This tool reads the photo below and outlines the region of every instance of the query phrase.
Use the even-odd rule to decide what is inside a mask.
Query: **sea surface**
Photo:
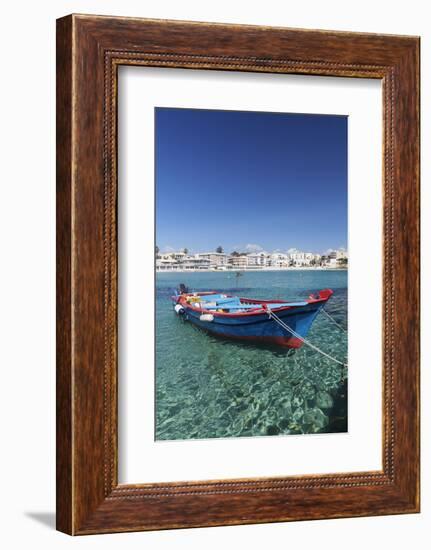
[[[339,365],[305,345],[297,351],[229,341],[212,336],[180,318],[174,313],[170,297],[180,282],[194,291],[216,290],[252,298],[293,300],[300,299],[319,289],[330,288],[335,292],[324,308],[342,328],[337,326],[321,313],[314,322],[308,336],[310,342],[331,356],[347,364],[347,332],[341,328],[347,329],[347,271],[291,270],[279,271],[244,272],[240,278],[229,272],[156,273],[156,440],[167,440],[265,436],[343,432],[347,432],[347,367]]]

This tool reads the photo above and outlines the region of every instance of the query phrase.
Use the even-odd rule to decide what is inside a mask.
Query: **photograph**
[[[155,441],[345,433],[348,427],[348,116],[337,114],[299,113],[155,107],[155,125],[155,371]]]

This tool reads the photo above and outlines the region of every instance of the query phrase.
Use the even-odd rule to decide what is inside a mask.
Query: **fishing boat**
[[[184,285],[180,285],[172,299],[175,312],[185,320],[213,334],[226,338],[259,343],[273,344],[287,348],[301,348],[313,322],[321,309],[333,294],[331,289],[321,290],[302,301],[264,300],[245,298],[217,292],[190,292]]]

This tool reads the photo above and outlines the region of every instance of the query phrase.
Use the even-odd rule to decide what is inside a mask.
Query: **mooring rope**
[[[304,338],[295,331],[290,327],[275,314],[274,314],[272,310],[267,306],[266,308],[268,315],[287,331],[307,345],[312,349],[331,360],[343,366],[343,367],[347,367],[347,364],[331,356]]]
[[[344,332],[347,332],[347,330],[334,319],[326,310],[322,307],[320,311],[324,313],[334,324]]]

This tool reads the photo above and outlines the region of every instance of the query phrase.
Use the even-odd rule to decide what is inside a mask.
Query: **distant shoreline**
[[[172,269],[156,270],[156,274],[165,273],[194,273],[198,272],[205,273],[211,272],[212,273],[230,273],[234,274],[238,272],[244,273],[248,273],[282,271],[288,272],[289,271],[346,271],[349,269],[346,267],[339,268],[323,267],[299,267],[277,268],[265,267],[267,268],[251,269],[230,269],[226,270],[218,269]]]

